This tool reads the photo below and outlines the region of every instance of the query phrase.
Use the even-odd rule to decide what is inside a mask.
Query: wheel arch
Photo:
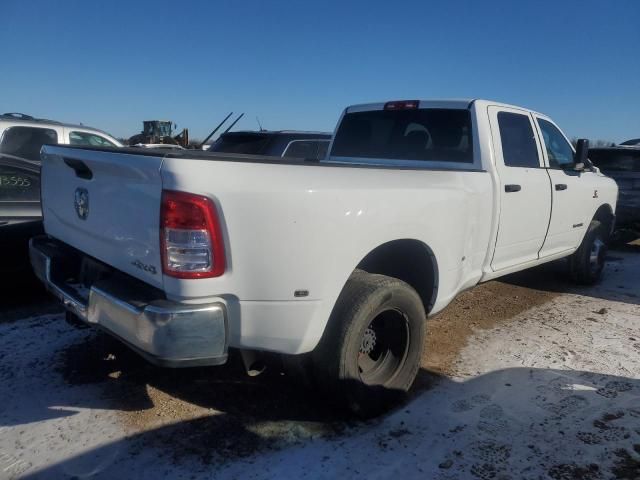
[[[612,207],[607,203],[603,203],[605,204],[600,205],[594,214],[591,220],[596,220],[601,222],[605,227],[607,234],[611,234],[614,226],[615,215]]]
[[[438,263],[432,249],[422,241],[413,239],[397,239],[379,245],[364,256],[357,265],[355,269],[370,273],[381,274],[400,279],[414,288],[422,300],[426,313],[430,312],[434,305],[438,294],[439,276]]]

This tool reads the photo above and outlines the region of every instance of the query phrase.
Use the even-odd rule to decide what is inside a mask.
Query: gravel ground
[[[291,383],[274,365],[259,377],[246,378],[237,357],[221,368],[176,370],[153,368],[100,333],[69,328],[55,304],[36,291],[23,299],[15,297],[0,316],[0,478],[286,478],[387,477],[401,475],[410,478],[542,478],[561,479],[640,478],[640,248],[631,246],[611,253],[604,283],[594,288],[575,288],[564,279],[562,264],[553,264],[485,284],[461,295],[451,306],[431,320],[423,365],[412,400],[390,415],[369,423],[353,422],[330,410],[321,399]]]

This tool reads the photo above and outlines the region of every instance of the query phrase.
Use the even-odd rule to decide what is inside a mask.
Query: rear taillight
[[[162,196],[160,226],[160,240],[164,274],[179,278],[208,278],[223,275],[225,268],[225,262],[223,242],[219,220],[215,206],[209,198],[203,196],[182,192],[164,190]]]
[[[403,100],[399,101],[393,101],[385,103],[384,110],[396,110],[417,109],[419,106],[419,100]]]

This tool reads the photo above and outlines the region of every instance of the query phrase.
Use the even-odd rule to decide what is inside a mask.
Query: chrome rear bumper
[[[45,236],[31,238],[30,245],[30,258],[35,274],[45,285],[48,290],[61,301],[65,308],[76,315],[87,324],[99,327],[123,341],[152,363],[162,366],[179,367],[224,364],[227,358],[228,330],[226,308],[222,302],[199,305],[191,305],[172,302],[150,293],[143,283],[129,277],[125,289],[122,284],[122,278],[98,280],[87,289],[60,278],[55,272],[64,270],[63,265],[68,256],[69,246]]]

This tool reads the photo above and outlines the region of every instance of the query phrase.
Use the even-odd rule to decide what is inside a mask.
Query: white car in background
[[[16,113],[8,113],[0,115],[0,152],[33,161],[40,162],[40,150],[43,144],[56,144],[77,145],[97,147],[120,147],[124,146],[116,139],[107,133],[97,129],[81,125],[67,124],[55,121],[35,118],[28,115]]]

